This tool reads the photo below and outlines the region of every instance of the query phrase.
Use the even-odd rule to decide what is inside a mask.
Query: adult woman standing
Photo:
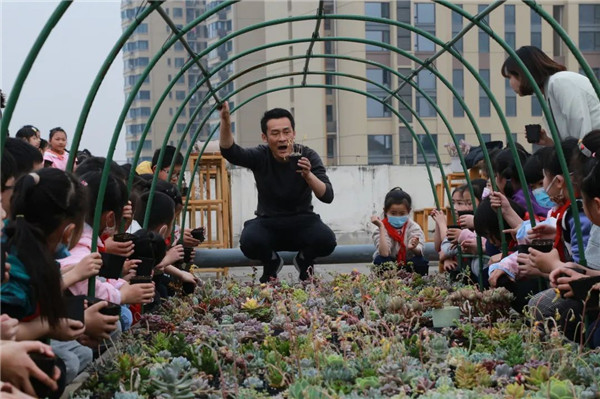
[[[600,101],[589,79],[585,76],[574,72],[566,71],[566,67],[554,61],[538,48],[533,46],[523,46],[515,52],[528,69],[545,98],[549,106],[561,139],[569,137],[582,138],[593,129],[600,129]],[[513,57],[508,57],[502,67],[501,72],[504,77],[510,80],[510,86],[520,97],[534,94],[533,86]],[[548,131],[541,129],[540,138],[537,144],[550,146],[554,143]]]

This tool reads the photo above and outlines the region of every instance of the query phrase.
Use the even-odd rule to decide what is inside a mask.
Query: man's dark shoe
[[[277,259],[272,259],[267,263],[263,265],[263,273],[259,280],[260,283],[266,283],[273,279],[277,279],[277,274],[281,271],[284,262],[282,258],[277,254]]]
[[[293,258],[293,263],[296,269],[299,273],[299,279],[302,281],[308,280],[313,275],[314,271],[314,266],[312,262],[304,259],[300,257],[300,252]]]

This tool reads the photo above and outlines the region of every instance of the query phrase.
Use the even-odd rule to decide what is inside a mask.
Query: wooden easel
[[[195,178],[189,184],[188,196],[190,197],[187,209],[188,227],[193,228],[202,226],[206,227],[206,239],[198,248],[232,248],[232,240],[231,195],[229,177],[226,167],[226,162],[220,153],[205,154],[202,157]],[[218,268],[202,269],[202,272],[216,272],[217,277],[228,275],[228,267]],[[192,154],[189,160],[188,169],[191,173],[198,158],[198,154]]]

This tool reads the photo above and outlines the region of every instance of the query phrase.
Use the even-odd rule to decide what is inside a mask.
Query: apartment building
[[[249,146],[261,143],[259,120],[265,110],[276,107],[291,109],[296,119],[297,142],[307,145],[319,152],[328,165],[417,164],[435,160],[431,143],[425,136],[425,131],[409,109],[413,110],[427,127],[444,162],[449,160],[443,145],[451,141],[446,125],[427,99],[405,83],[390,103],[414,130],[427,154],[421,155],[406,124],[378,102],[353,91],[305,87],[291,88],[302,84],[306,60],[300,57],[306,53],[316,23],[314,19],[289,23],[277,20],[316,13],[319,0],[289,1],[242,1],[213,15],[185,36],[196,53],[215,45],[201,61],[210,70],[226,64],[235,55],[266,44],[304,38],[302,42],[286,43],[253,51],[220,69],[210,80],[220,99],[239,89],[230,99],[233,106],[243,105],[233,116],[233,128],[238,144]],[[383,65],[408,77],[419,66],[402,52],[425,60],[440,50],[440,46],[399,26],[366,21],[324,19],[320,26],[320,40],[315,43],[312,53],[356,58]],[[528,149],[522,133],[526,124],[537,123],[542,119],[541,108],[535,97],[517,97],[501,74],[499,69],[508,54],[482,30],[473,27],[454,47],[489,86],[507,120],[513,136]],[[430,1],[383,1],[375,2],[328,0],[325,4],[325,14],[364,15],[416,26],[447,42],[468,23],[460,15]],[[514,49],[524,45],[535,45],[575,72],[580,70],[577,61],[547,23],[521,2],[507,1],[484,19]],[[340,75],[307,74],[306,86],[332,84],[386,98],[388,94],[380,88],[354,77],[366,78],[396,91],[404,82],[395,74],[376,65],[351,60],[317,57],[308,62],[309,72],[331,71]],[[542,2],[543,8],[557,20],[582,52],[596,73],[600,74],[600,3],[580,0]],[[447,53],[434,60],[435,69],[446,78],[463,98],[475,118],[485,140],[505,140],[505,133],[493,104],[472,75],[455,57]],[[167,84],[189,57],[182,45],[176,44],[158,63],[138,94],[126,121],[127,157],[132,157],[150,113]],[[124,50],[126,94],[148,62],[172,33],[158,14],[140,26]],[[412,79],[437,105],[458,138],[477,145],[474,129],[462,108],[449,89],[429,71],[423,70]],[[154,149],[162,145],[164,135],[181,102],[196,86],[202,71],[194,66],[177,82],[157,114],[142,152],[144,158],[150,157]],[[222,0],[190,1],[166,1],[162,6],[179,27],[220,4]],[[203,85],[176,121],[170,142],[176,143],[201,99],[208,94],[208,87]],[[132,1],[122,1],[123,27],[132,20],[140,4]],[[277,22],[220,43],[227,34],[266,21]],[[472,15],[488,7],[489,2],[455,2]],[[330,37],[366,39],[396,47],[400,53],[375,45],[342,40],[326,40]],[[218,116],[215,112],[199,136],[204,141],[217,125]],[[221,85],[231,76],[242,72],[234,81]],[[194,119],[193,133],[204,114]],[[259,69],[253,66],[275,61]],[[299,58],[290,61],[282,59],[290,56]],[[188,138],[183,148],[193,145]]]

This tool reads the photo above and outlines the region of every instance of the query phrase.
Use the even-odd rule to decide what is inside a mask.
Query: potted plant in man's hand
[[[303,155],[302,154],[303,147],[302,144],[295,144],[291,138],[289,141],[288,139],[288,148],[291,147],[292,151],[290,155],[289,154],[287,160],[288,158],[290,165],[290,167],[295,170],[298,170],[298,162]]]

